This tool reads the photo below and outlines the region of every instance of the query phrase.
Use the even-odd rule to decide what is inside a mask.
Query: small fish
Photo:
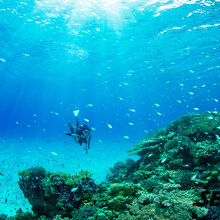
[[[150,157],[154,155],[152,153],[147,156]]]
[[[134,73],[134,70],[130,69],[127,71],[130,73]]]
[[[192,92],[187,92],[191,95],[194,95],[194,93]]]
[[[54,112],[54,113],[57,117],[59,114],[58,112]]]
[[[200,109],[198,108],[192,108],[197,111]]]
[[[129,109],[129,111],[133,112],[137,112],[136,111],[135,109]]]
[[[163,163],[168,159],[166,158],[165,158],[160,161]]]
[[[59,155],[55,152],[51,152],[52,155],[56,156]]]
[[[37,117],[37,114],[33,114],[34,117]]]
[[[135,124],[131,122],[127,123],[132,126]]]
[[[6,62],[6,60],[2,58],[0,58],[0,61],[5,62]]]
[[[198,174],[194,174],[196,175],[192,176],[191,180],[194,180],[196,178]]]
[[[185,164],[185,165],[182,166],[184,167],[189,167],[190,165],[189,164]]]
[[[98,15],[93,12],[91,14],[92,15],[96,16]]]
[[[167,179],[172,183],[175,183],[175,181],[171,179]]]
[[[123,98],[119,97],[120,100],[123,100]]]
[[[30,55],[31,54],[23,53],[24,56],[29,57]]]
[[[159,112],[156,113],[161,116],[162,114]]]
[[[32,126],[28,124],[27,123],[27,127],[30,128]]]
[[[19,122],[18,121],[15,122],[18,126]]]
[[[180,100],[175,100],[179,103],[182,103],[182,101]]]
[[[93,131],[97,130],[93,127],[91,127],[91,130]]]
[[[89,122],[89,119],[85,118],[84,121]]]
[[[74,192],[78,190],[78,187],[75,187],[71,189],[71,192]]]
[[[88,104],[89,107],[92,107],[94,105],[92,104]]]
[[[157,104],[153,104],[157,107],[159,107],[161,105]]]
[[[107,124],[108,127],[111,128],[112,128],[112,125],[111,124]]]
[[[123,136],[123,138],[128,139],[129,139],[129,136]]]
[[[98,213],[97,216],[102,217],[106,215],[103,213]]]

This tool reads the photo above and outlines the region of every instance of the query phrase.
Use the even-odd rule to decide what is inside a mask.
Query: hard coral
[[[94,216],[96,214],[97,210],[98,209],[94,206],[83,206],[78,209],[75,209],[72,213],[72,219],[77,220],[86,220],[90,218],[88,217]]]
[[[132,178],[131,174],[137,169],[137,164],[134,160],[130,159],[127,159],[127,160],[123,162],[121,161],[116,163],[113,168],[110,168],[110,172],[107,176],[107,181],[112,182],[112,183],[117,182],[119,183],[124,181],[127,180],[127,181],[132,180]]]
[[[20,178],[18,183],[25,196],[29,201],[32,206],[33,212],[39,216],[44,215],[48,217],[52,217],[60,214],[65,217],[71,217],[71,213],[74,208],[79,208],[84,201],[90,199],[92,195],[96,189],[96,185],[92,179],[84,172],[79,175],[73,176],[73,177],[64,173],[52,173],[46,172],[43,168],[38,167],[32,168],[24,172],[20,172]]]

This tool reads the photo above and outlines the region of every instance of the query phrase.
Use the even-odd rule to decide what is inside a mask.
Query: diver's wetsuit
[[[69,127],[70,133],[65,133],[65,134],[73,137],[76,142],[80,144],[80,147],[84,142],[86,145],[84,149],[85,149],[86,153],[88,153],[88,149],[90,148],[90,144],[91,136],[90,130],[88,126],[84,124],[85,125],[79,125],[78,117],[76,117],[76,127],[73,127],[70,121],[69,123]]]

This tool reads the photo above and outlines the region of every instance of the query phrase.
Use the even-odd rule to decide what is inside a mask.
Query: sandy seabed
[[[12,216],[16,214],[16,210],[20,208],[24,211],[31,211],[31,207],[28,202],[24,197],[22,192],[19,187],[17,182],[19,178],[18,173],[20,171],[35,166],[41,166],[51,172],[57,172],[59,171],[68,173],[73,175],[81,170],[87,170],[93,173],[93,177],[97,183],[104,180],[108,171],[117,161],[124,160],[128,158],[126,151],[133,146],[129,141],[116,142],[114,141],[93,141],[91,148],[88,154],[85,154],[83,147],[71,142],[56,141],[28,140],[19,140],[7,139],[0,142],[0,172],[4,176],[0,175],[0,214],[5,214],[9,216]]]

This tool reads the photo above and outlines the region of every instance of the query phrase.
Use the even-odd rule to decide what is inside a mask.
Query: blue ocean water
[[[61,136],[65,129],[64,124],[69,120],[74,120],[73,109],[79,109],[81,121],[85,118],[89,120],[89,125],[95,128],[94,137],[105,138],[142,137],[145,130],[149,132],[165,125],[172,120],[182,115],[194,112],[200,112],[219,109],[219,21],[220,17],[218,1],[113,1],[108,2],[99,0],[81,1],[60,0],[51,1],[10,1],[0,0],[0,66],[1,76],[0,99],[1,104],[0,113],[0,129],[2,137],[15,136]],[[107,124],[113,125],[110,130]]]
[[[107,142],[102,150],[102,155],[107,155],[112,148],[111,144],[118,143],[131,147],[147,134],[165,126],[171,121],[185,114],[209,111],[220,111],[220,79],[219,75],[220,67],[220,34],[220,2],[212,0],[135,0],[74,0],[28,0],[18,1],[0,0],[0,142],[4,151],[16,152],[23,147],[21,142],[26,140],[25,147],[30,140],[30,151],[33,144],[40,145],[42,139],[50,143],[54,141],[62,142],[63,151],[64,155],[68,153],[65,143],[71,144],[70,137],[65,136],[64,132],[68,131],[67,124],[70,119],[75,124],[74,110],[79,110],[79,118],[81,122],[89,125],[92,129],[92,136],[91,149],[100,143]],[[75,149],[81,152],[80,146],[74,145]],[[124,153],[121,149],[116,154]],[[99,154],[94,150],[93,155]],[[3,164],[2,170],[6,171]],[[32,160],[25,157],[29,162]]]

